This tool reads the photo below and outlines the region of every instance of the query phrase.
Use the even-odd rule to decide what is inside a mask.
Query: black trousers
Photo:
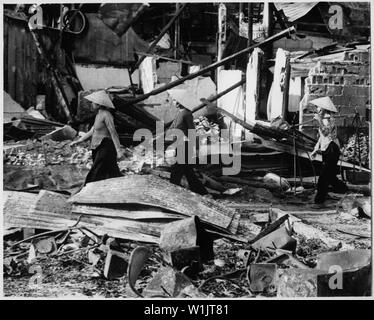
[[[343,182],[337,178],[338,168],[338,164],[340,153],[340,151],[338,146],[335,142],[331,142],[326,150],[322,152],[322,157],[323,161],[322,170],[318,180],[317,189],[317,193],[315,199],[315,203],[323,203],[326,199],[327,194],[329,186],[332,186],[334,191],[338,193],[343,193],[347,192],[347,187],[344,182]]]
[[[189,185],[189,189],[194,192],[203,195],[208,194],[208,192],[196,175],[191,164],[188,164],[188,143],[186,142],[184,147],[185,151],[185,159],[184,163],[176,163],[171,167],[171,171],[170,182],[177,185],[180,185],[182,177],[185,176],[187,180]]]
[[[96,181],[112,178],[123,176],[121,175],[117,162],[117,153],[114,144],[112,140],[108,138],[104,138],[101,143],[97,148],[92,151],[93,164],[89,172],[86,177],[85,184]]]

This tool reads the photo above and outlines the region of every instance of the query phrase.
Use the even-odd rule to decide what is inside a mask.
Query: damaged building
[[[217,298],[371,296],[371,79],[370,2],[151,3],[4,4],[3,9],[3,146],[4,296],[42,297],[197,298]],[[343,288],[330,288],[331,266],[341,267]],[[30,285],[30,277],[42,269],[39,280]]]

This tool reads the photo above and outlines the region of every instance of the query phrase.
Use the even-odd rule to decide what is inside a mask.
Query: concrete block
[[[370,65],[362,65],[358,67],[359,71],[357,73],[362,76],[368,76],[369,78],[371,71]]]
[[[345,96],[345,97],[347,101],[346,105],[356,107],[366,107],[366,106],[368,99],[367,97],[357,96]]]
[[[329,96],[335,96],[342,95],[343,91],[343,87],[342,85],[338,85],[328,84],[330,85],[326,85],[326,95]]]
[[[331,100],[333,101],[334,105],[349,105],[346,99],[347,99],[347,97],[343,95],[339,95],[341,96],[330,96]]]
[[[358,85],[354,85],[350,86],[344,86],[343,90],[343,94],[349,96],[365,97],[369,97],[370,95],[370,87],[365,85],[362,86]]]
[[[360,107],[342,106],[339,111],[340,115],[349,115],[354,114],[356,110],[361,115],[359,116],[365,117],[366,115],[366,107]]]
[[[344,85],[355,85],[356,83],[356,81],[359,76],[357,75],[349,75],[349,74],[344,76]]]
[[[370,61],[370,56],[368,51],[366,50],[355,50],[351,51],[345,52],[344,60],[346,61],[347,60],[351,61],[364,63],[368,64]]]
[[[370,83],[370,78],[364,76],[358,75],[348,75],[344,76],[344,85],[369,85]]]
[[[365,86],[357,86],[357,96],[361,96],[368,97],[368,99],[371,95],[371,87],[367,85],[363,85]]]
[[[361,75],[363,74],[359,71],[361,71],[361,67],[358,65],[348,65],[346,66],[347,72],[347,74],[355,74],[359,75],[360,73]]]
[[[306,88],[306,92],[312,94],[321,95],[325,95],[326,93],[326,85],[317,84],[315,85],[307,85]]]
[[[332,82],[329,83],[333,83],[335,85],[343,85],[344,83],[344,76],[340,75],[341,76],[333,76],[332,78]]]
[[[343,95],[341,96],[331,97],[331,98],[334,103],[334,104],[338,104],[342,106],[343,107],[351,107],[351,103],[352,101],[351,96],[347,95]]]
[[[347,97],[348,96],[356,96],[357,94],[357,86],[351,85],[345,85],[343,88],[343,95]]]
[[[312,78],[312,84],[319,84],[323,83],[323,76],[318,74],[317,75],[313,75]]]
[[[332,63],[321,63],[321,72],[327,73],[333,75],[343,75],[348,73],[348,70],[347,65],[342,64],[338,63],[330,64]]]
[[[340,79],[338,79],[339,82],[337,83],[334,82],[336,82],[335,79],[337,77],[335,77],[331,75],[324,75],[322,79],[322,83],[327,84],[333,84],[331,83],[340,84],[340,83]]]

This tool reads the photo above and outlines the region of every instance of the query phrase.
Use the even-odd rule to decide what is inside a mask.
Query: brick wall
[[[371,92],[370,53],[366,50],[354,50],[345,52],[343,61],[320,61],[309,71],[309,75],[305,80],[305,95],[302,102],[303,106],[307,106],[309,101],[324,96],[329,96],[332,100],[338,110],[338,114],[336,118],[336,123],[338,127],[338,136],[341,131],[340,140],[345,136],[345,132],[344,128],[351,128],[354,115],[356,110],[359,113],[362,120],[370,120],[367,116],[368,112],[367,110],[371,105]],[[315,123],[303,126],[303,129],[306,133],[316,137],[317,131]],[[302,122],[305,122],[313,118],[313,110],[308,107],[304,111]]]

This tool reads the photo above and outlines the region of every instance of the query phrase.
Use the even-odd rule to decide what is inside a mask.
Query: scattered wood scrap
[[[103,205],[124,204],[122,205],[135,204],[159,208],[167,211],[189,216],[196,215],[204,222],[226,229],[234,233],[236,232],[235,227],[232,226],[232,222],[235,212],[215,201],[196,194],[153,175],[133,175],[123,177],[105,180],[87,184],[81,191],[69,200],[73,205],[73,212],[82,205],[94,205],[98,204]]]
[[[22,192],[7,192],[8,196],[4,209],[5,217],[4,221],[7,228],[12,227],[29,228],[51,230],[60,230],[84,227],[99,235],[104,235],[129,240],[158,244],[160,235],[165,224],[192,216],[199,216],[205,229],[216,238],[223,237],[233,240],[245,242],[256,236],[258,227],[248,222],[244,223],[241,218],[241,214],[217,202],[193,193],[154,176],[133,175],[126,177],[105,180],[89,184],[69,200],[64,194],[43,190],[36,194],[30,194]],[[235,234],[240,228],[240,235]]]

